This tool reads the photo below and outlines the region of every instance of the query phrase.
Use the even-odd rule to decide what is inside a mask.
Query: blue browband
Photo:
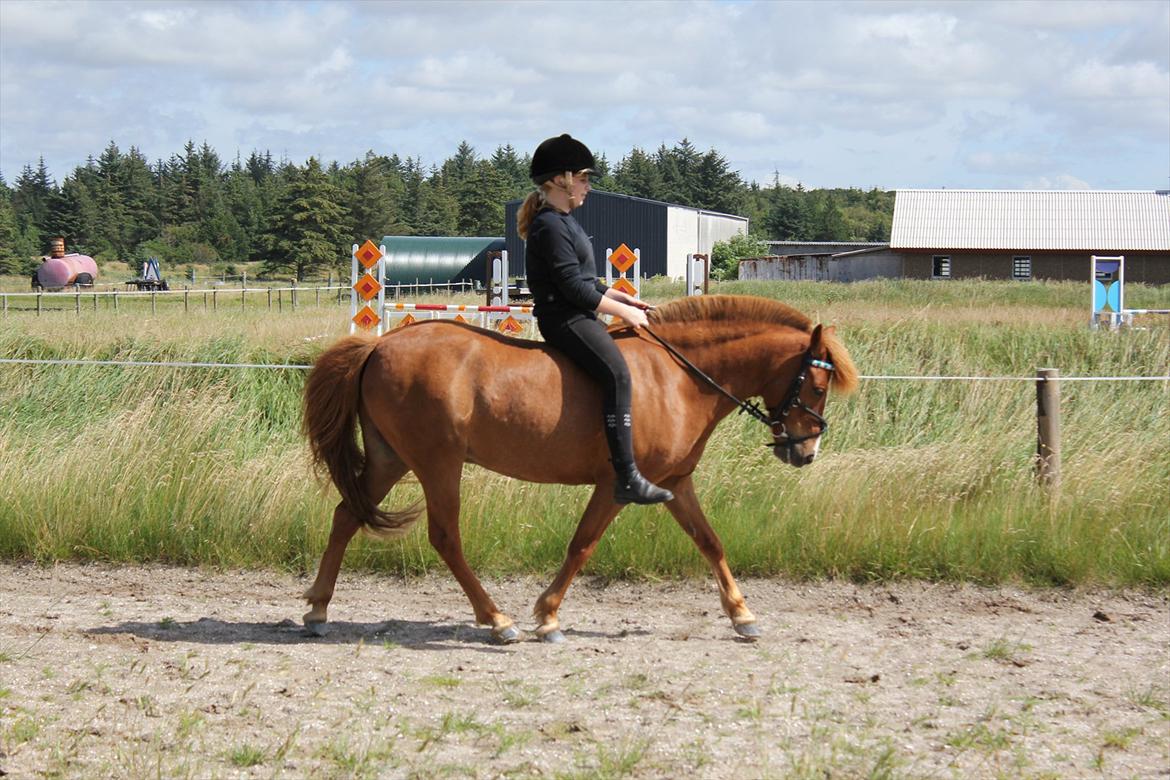
[[[810,366],[821,368],[830,371],[835,370],[833,364],[829,362],[811,358],[810,358],[805,361]]]

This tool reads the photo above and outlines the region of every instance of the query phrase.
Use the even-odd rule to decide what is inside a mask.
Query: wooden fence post
[[[1040,484],[1054,493],[1060,489],[1061,469],[1061,430],[1060,411],[1059,370],[1052,368],[1039,368],[1037,372],[1037,476]]]

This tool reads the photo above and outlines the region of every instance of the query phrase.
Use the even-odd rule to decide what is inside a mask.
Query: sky
[[[311,156],[344,164],[373,151],[440,165],[465,140],[484,158],[504,144],[529,153],[543,138],[569,131],[615,165],[636,146],[650,152],[686,138],[702,153],[714,148],[747,181],[821,187],[1069,189],[1170,189],[1170,0],[878,2],[641,2],[637,0],[432,2],[169,2],[0,0],[0,173],[9,184],[42,156],[57,183],[113,141],[124,151],[136,146],[151,162],[181,152],[186,141],[207,142],[226,162],[259,149],[301,165]]]

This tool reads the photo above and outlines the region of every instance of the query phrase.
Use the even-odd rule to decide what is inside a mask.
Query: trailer
[[[161,275],[158,258],[151,257],[143,262],[141,274],[138,278],[126,281],[126,285],[141,291],[164,291],[169,290],[169,284]]]

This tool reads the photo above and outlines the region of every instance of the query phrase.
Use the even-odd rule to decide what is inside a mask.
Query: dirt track
[[[404,580],[342,572],[326,638],[308,637],[300,627],[302,579],[274,573],[218,573],[175,568],[1,565],[0,570],[0,775],[107,777],[736,777],[1170,777],[1170,601],[1165,593],[1075,593],[910,584],[869,587],[748,580],[740,583],[766,634],[754,645],[735,638],[710,582],[648,584],[577,582],[561,613],[569,642],[558,647],[531,641],[505,647],[488,644],[486,629],[473,627],[465,597],[449,577]],[[520,579],[488,584],[498,603],[523,623],[544,583]]]

